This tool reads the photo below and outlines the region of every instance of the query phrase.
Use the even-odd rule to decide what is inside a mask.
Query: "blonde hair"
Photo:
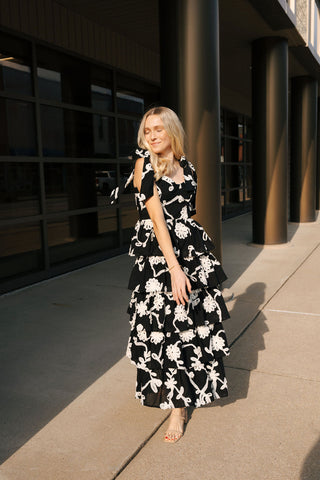
[[[171,141],[171,146],[174,157],[178,159],[185,155],[185,133],[180,120],[174,111],[166,107],[159,106],[148,110],[142,118],[138,132],[138,137],[137,141],[140,148],[147,149],[150,153],[150,161],[155,172],[155,181],[159,180],[164,175],[170,176],[173,172],[173,165],[171,161],[166,159],[160,159],[158,155],[152,152],[152,150],[145,137],[145,124],[148,117],[152,115],[159,115],[163,123],[165,130]]]

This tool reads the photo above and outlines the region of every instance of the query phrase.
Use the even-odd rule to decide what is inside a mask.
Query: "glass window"
[[[39,168],[38,164],[28,163],[4,163],[0,163],[0,219],[16,218],[40,214],[39,195]]]
[[[225,127],[225,131],[226,135],[236,137],[238,137],[238,114],[236,113],[227,111],[225,115],[226,124]]]
[[[227,190],[225,193],[226,210],[227,214],[233,214],[237,211],[242,210],[243,195],[241,190],[235,189],[237,190]]]
[[[134,203],[134,191],[133,182],[132,179],[128,187],[125,192],[120,195],[119,199],[120,203],[125,203],[132,202],[132,205],[136,205]],[[122,186],[122,182],[126,182],[129,178],[130,175],[134,168],[134,166],[133,162],[125,164],[120,164],[120,181]]]
[[[132,206],[128,206],[124,207],[121,208],[121,223],[123,235],[123,243],[125,244],[129,244],[131,240],[132,235],[134,231],[134,227],[138,219],[138,215],[137,210],[134,204]]]
[[[95,173],[96,188],[97,194],[101,196],[106,195],[110,195],[111,191],[118,185],[117,177],[116,164],[109,164],[111,165],[106,164],[106,165],[97,166]]]
[[[235,165],[225,165],[226,171],[226,188],[229,189],[242,187],[243,185],[244,178],[243,177],[244,173],[243,170],[243,166]]]
[[[118,119],[119,133],[119,151],[120,157],[125,157],[129,155],[135,149],[137,142],[137,135],[139,127],[140,121],[136,120],[128,120],[120,118]]]
[[[245,190],[245,201],[251,201],[252,199],[252,190],[253,189],[249,188]]]
[[[225,190],[226,186],[226,180],[225,176],[226,178],[225,165],[223,164],[221,164],[221,190]]]
[[[61,101],[62,97],[61,84],[61,73],[53,69],[38,67],[37,70],[38,85],[39,93],[40,98],[44,98],[45,99]]]
[[[117,73],[117,91],[116,100],[119,114],[120,113],[137,116],[141,116],[145,110],[146,110],[157,105],[160,99],[159,97],[160,91],[158,87],[148,84],[148,83],[134,77],[130,77],[119,73]]]
[[[142,115],[144,110],[144,99],[137,94],[125,90],[123,91],[118,91],[116,95],[117,99],[117,105],[119,113],[133,114]]]
[[[65,155],[65,148],[64,125],[64,114],[63,110],[59,108],[42,105],[41,108],[41,121],[42,139],[43,155],[51,157],[59,157]]]
[[[95,66],[91,66],[91,104],[93,109],[100,110],[105,112],[114,110],[113,106],[112,77],[112,73],[108,70],[104,68],[99,68]]]
[[[23,95],[33,95],[32,83],[31,68],[29,64],[27,64],[25,60],[20,59],[13,56],[0,53],[0,88],[8,92],[17,93]]]
[[[93,157],[93,136],[92,115],[88,113],[65,109],[64,112],[64,124],[66,148],[66,156],[73,157]]]
[[[113,103],[112,92],[111,88],[107,88],[102,86],[91,84],[91,88],[92,108],[97,110],[112,111],[113,109]]]
[[[251,187],[252,178],[251,155],[251,146],[252,128],[251,119],[243,115],[225,110],[221,111],[221,128],[222,132],[221,145],[221,171],[222,209],[223,218],[235,215],[242,212],[246,209],[250,208],[251,193],[248,191]]]
[[[225,155],[224,160],[226,163],[230,163],[243,162],[243,142],[236,139],[225,138],[224,142],[225,148]]]
[[[115,128],[114,119],[111,117],[95,114],[93,117],[93,130],[94,152],[94,156],[97,158],[110,158],[115,157]]]
[[[42,248],[40,222],[33,222],[35,223],[21,224],[12,226],[0,227],[0,278],[5,279],[20,274],[24,274],[42,269],[43,267]]]
[[[107,203],[106,195],[110,194],[112,189],[116,187],[117,183],[116,174],[116,165],[112,164],[70,163],[47,163],[44,165],[45,177],[46,203],[48,213],[55,212],[100,206],[105,207]]]
[[[37,151],[35,125],[34,106],[33,104],[29,102],[4,99],[0,99],[0,118],[1,122],[0,137],[0,155],[8,155],[35,156]]]
[[[48,237],[50,260],[51,264],[57,264],[65,261],[71,258],[77,258],[95,252],[118,247],[118,228],[117,213],[115,208],[108,208],[101,212],[96,212],[72,216],[66,216],[48,222]]]
[[[252,166],[248,164],[246,165],[245,174],[245,186],[248,187],[252,188]]]
[[[225,140],[223,136],[221,139],[221,154],[220,159],[221,163],[224,163],[225,161]]]
[[[90,64],[78,58],[40,46],[37,46],[37,68],[39,92],[41,98],[57,100],[67,103],[91,107],[90,77]]]

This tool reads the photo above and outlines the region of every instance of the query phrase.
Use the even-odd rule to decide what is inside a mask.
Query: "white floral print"
[[[183,239],[185,239],[188,235],[190,233],[190,229],[184,224],[180,222],[177,222],[175,226],[175,232],[178,238]]]
[[[162,295],[160,294],[156,294],[154,298],[154,307],[156,310],[160,310],[163,307],[164,303],[164,299]]]
[[[210,330],[208,326],[199,326],[197,329],[199,337],[202,339],[203,339],[209,336],[210,334]]]
[[[212,312],[216,309],[217,305],[215,301],[212,297],[213,296],[207,295],[205,298],[203,303],[205,311],[208,312]]]
[[[212,266],[212,262],[210,258],[211,257],[205,256],[200,256],[200,261],[202,266],[206,273],[208,273],[212,271],[213,270]]]
[[[147,334],[145,330],[141,324],[140,323],[137,327],[137,333],[139,340],[144,341],[148,340],[147,339]]]
[[[139,216],[129,248],[129,255],[136,257],[128,285],[132,292],[128,310],[131,330],[126,353],[132,363],[137,367],[136,398],[144,405],[167,409],[192,405],[196,407],[200,407],[229,394],[223,364],[223,357],[229,355],[228,343],[221,322],[229,317],[220,289],[220,284],[226,279],[220,264],[211,252],[214,248],[212,241],[200,224],[191,218],[195,211],[195,198],[197,186],[195,168],[182,156],[180,160],[185,176],[185,182],[180,185],[164,177],[155,182],[149,152],[139,148],[135,158],[144,157],[144,165],[142,174],[141,191],[134,194]],[[156,185],[176,258],[191,283],[192,291],[187,293],[189,298],[185,305],[177,305],[173,298],[171,280],[167,263],[159,245],[145,205],[146,199],[153,195],[154,184]]]
[[[190,330],[183,331],[179,333],[180,337],[183,343],[184,342],[190,342],[195,336],[195,335],[194,331],[190,329]]]
[[[225,342],[224,338],[220,337],[218,333],[217,335],[213,335],[211,338],[212,346],[213,350],[217,351],[222,350],[223,350],[225,346]]]
[[[139,316],[143,316],[147,313],[148,309],[148,308],[145,302],[141,301],[137,303],[136,307],[136,311],[138,315]]]
[[[155,344],[157,344],[163,341],[164,337],[164,333],[162,332],[151,332],[150,337],[150,341]]]
[[[146,286],[146,292],[160,291],[162,286],[158,280],[154,278],[151,278],[147,281]]]
[[[175,307],[174,314],[175,320],[180,321],[185,321],[187,318],[187,312],[185,309],[184,305],[180,304]]]
[[[176,345],[168,345],[166,349],[166,355],[168,356],[169,360],[176,361],[179,357],[180,359],[181,352],[178,346]]]

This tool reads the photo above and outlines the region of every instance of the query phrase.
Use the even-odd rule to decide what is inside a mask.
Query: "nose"
[[[156,131],[151,131],[151,140],[157,139],[156,138]]]

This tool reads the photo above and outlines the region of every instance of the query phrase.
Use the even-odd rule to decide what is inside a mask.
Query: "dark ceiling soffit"
[[[302,66],[309,72],[310,76],[312,76],[320,82],[320,71],[319,64],[308,47],[304,46],[297,46],[295,47],[290,47],[290,50],[294,56],[298,59]]]
[[[274,31],[295,28],[295,26],[290,19],[277,0],[248,0],[252,5],[270,26]]]

